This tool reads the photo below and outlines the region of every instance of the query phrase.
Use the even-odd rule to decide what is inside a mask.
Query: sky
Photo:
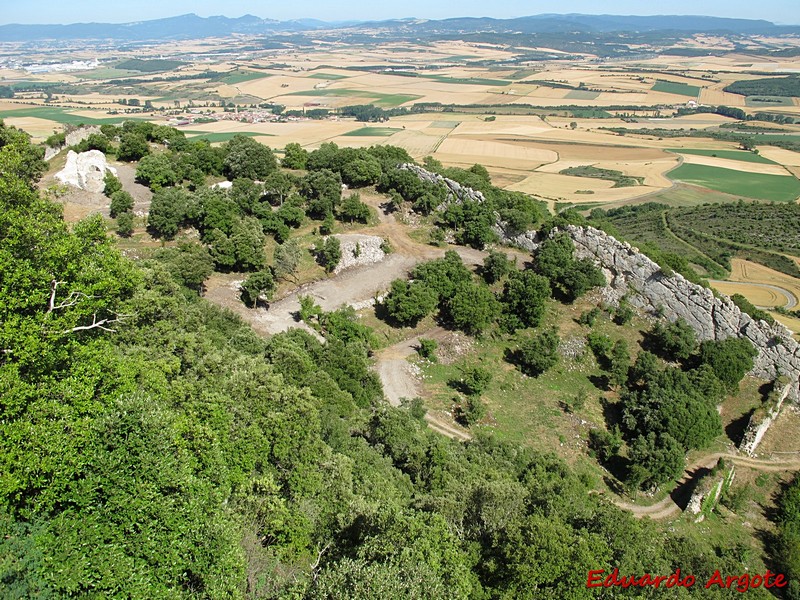
[[[0,24],[19,23],[131,22],[194,13],[202,16],[221,15],[236,17],[248,14],[279,20],[314,18],[327,21],[366,20],[412,17],[437,19],[460,16],[483,16],[506,18],[549,13],[622,14],[642,15],[665,14],[705,15],[769,20],[781,24],[800,24],[800,3],[796,0],[762,0],[757,2],[738,0],[673,0],[664,3],[646,2],[642,0],[504,0],[490,3],[485,0],[461,0],[457,2],[442,0],[403,0],[399,2],[383,2],[372,0],[301,0],[292,2],[267,0],[134,0],[127,2],[115,0],[0,0]]]

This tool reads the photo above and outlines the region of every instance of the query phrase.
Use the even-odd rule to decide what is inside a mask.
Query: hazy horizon
[[[28,24],[121,23],[145,21],[194,13],[202,17],[223,16],[234,18],[249,14],[262,18],[279,20],[314,19],[331,22],[342,21],[364,21],[407,18],[436,19],[467,17],[511,18],[543,14],[580,14],[629,16],[676,15],[706,16],[728,18],[762,19],[779,24],[800,24],[800,3],[786,0],[769,0],[756,4],[735,3],[713,0],[702,3],[702,10],[698,12],[696,2],[678,0],[667,5],[644,5],[634,0],[626,0],[598,6],[596,2],[584,0],[547,1],[532,3],[521,0],[510,0],[488,11],[484,1],[465,0],[455,9],[451,5],[438,1],[409,0],[400,7],[359,0],[343,3],[315,0],[285,5],[274,5],[254,0],[233,0],[223,3],[216,0],[175,0],[166,4],[160,0],[145,0],[129,5],[118,5],[99,0],[80,0],[68,4],[51,0],[30,0],[24,3],[14,0],[12,6],[5,7],[0,17],[0,24]]]

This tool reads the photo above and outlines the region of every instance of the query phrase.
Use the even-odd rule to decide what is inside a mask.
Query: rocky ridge
[[[789,379],[788,395],[795,401],[800,400],[800,347],[788,329],[779,323],[770,324],[765,321],[757,321],[743,312],[726,296],[714,294],[711,290],[692,283],[679,274],[666,275],[658,265],[629,244],[621,242],[601,231],[591,227],[566,226],[575,245],[578,258],[590,258],[602,267],[610,287],[617,299],[626,296],[630,304],[642,311],[674,321],[682,317],[696,332],[699,340],[720,340],[732,337],[746,337],[758,351],[752,374],[763,379],[773,380],[782,374]]]
[[[423,181],[430,183],[442,185],[448,189],[448,193],[444,202],[438,206],[436,210],[444,210],[450,203],[468,200],[476,202],[484,202],[486,199],[483,193],[461,184],[453,180],[414,164],[406,163],[399,166],[400,169],[408,170],[415,174]],[[502,243],[515,246],[532,252],[538,245],[538,239],[536,231],[517,232],[512,230],[507,223],[501,220],[499,214],[495,213],[495,224],[492,229]]]
[[[102,133],[99,126],[83,126],[66,133],[64,144],[52,147],[50,146],[46,147],[45,152],[45,160],[49,161],[50,160],[61,152],[64,148],[68,148],[76,145],[87,139],[90,135]]]
[[[577,258],[590,258],[602,268],[608,283],[605,295],[610,302],[617,303],[624,295],[633,306],[646,313],[673,321],[682,318],[696,331],[699,340],[720,340],[735,336],[747,338],[758,351],[751,374],[770,381],[784,375],[788,380],[788,397],[796,402],[800,401],[800,347],[786,327],[778,323],[770,324],[765,321],[757,321],[741,311],[729,298],[692,283],[677,273],[668,275],[654,262],[636,249],[595,228],[569,225],[566,229],[575,244]],[[409,170],[425,181],[445,185],[449,191],[446,203],[468,198],[479,202],[486,201],[482,193],[413,164],[405,164],[400,167]],[[498,215],[495,231],[501,242],[518,246],[530,251],[535,251],[539,242],[536,232],[531,231],[519,234],[509,231]]]

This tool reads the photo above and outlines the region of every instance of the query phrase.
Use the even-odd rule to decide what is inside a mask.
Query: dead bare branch
[[[95,329],[100,329],[107,332],[116,333],[117,330],[105,326],[107,325],[122,322],[127,315],[117,315],[113,318],[109,318],[98,320],[96,312],[93,316],[93,322],[89,325],[77,326],[61,332],[63,334],[65,334]]]
[[[58,286],[67,283],[53,279],[51,282],[51,292],[47,314],[51,313],[57,310],[61,310],[76,305],[80,300],[93,298],[95,296],[90,296],[83,293],[75,291],[71,292],[67,298],[57,305],[55,305]]]
[[[312,567],[313,580],[316,581],[318,574],[318,568],[322,557],[327,551],[330,547],[330,543],[327,543],[319,552],[316,560]]]

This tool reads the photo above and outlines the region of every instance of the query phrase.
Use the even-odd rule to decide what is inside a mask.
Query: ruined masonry
[[[61,182],[89,192],[102,193],[104,189],[104,178],[107,170],[116,175],[116,169],[108,166],[105,155],[100,150],[92,150],[78,154],[71,150],[68,153],[65,167],[54,176]]]

